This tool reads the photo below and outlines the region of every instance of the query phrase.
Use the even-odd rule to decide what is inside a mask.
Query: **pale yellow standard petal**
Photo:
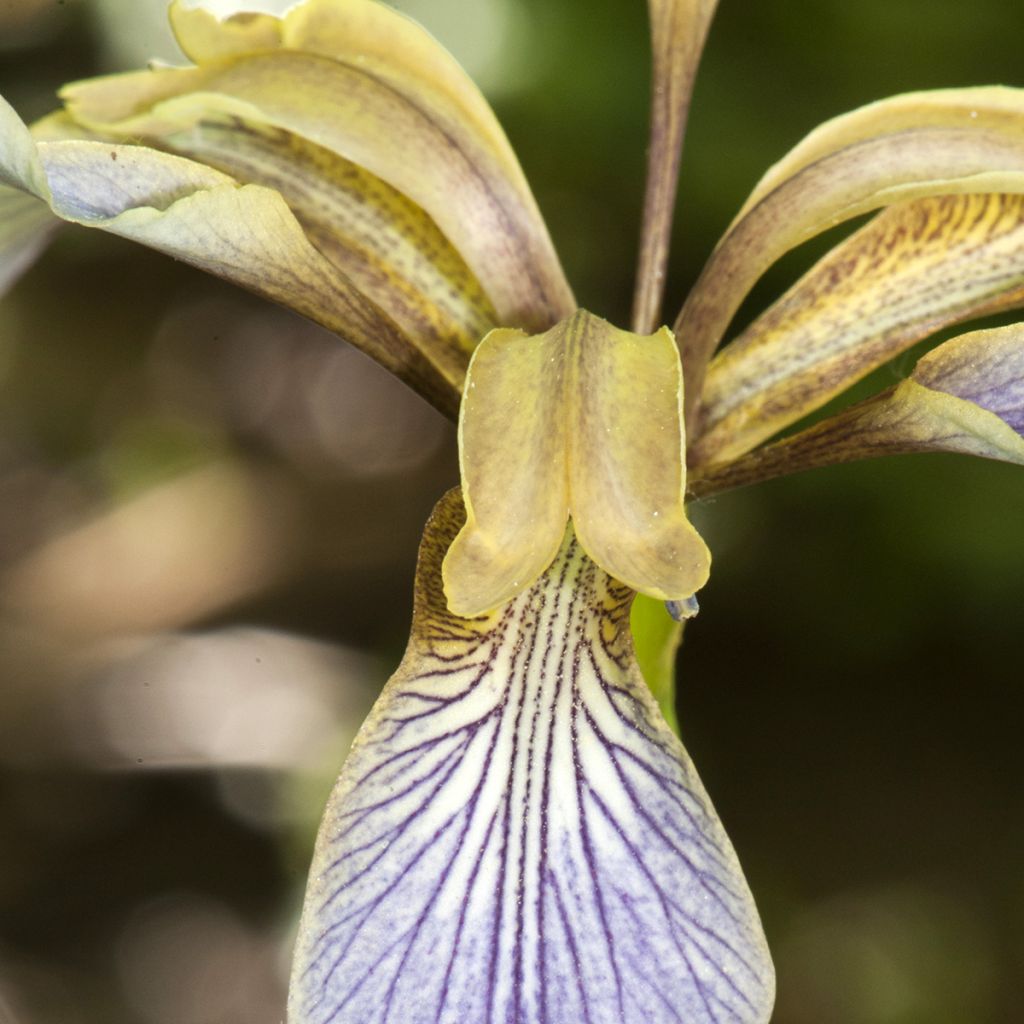
[[[643,221],[634,302],[632,326],[638,333],[649,333],[661,322],[660,311],[678,181],[680,159],[694,80],[700,57],[718,0],[649,0],[652,53],[652,107]]]
[[[966,454],[1024,465],[1024,323],[1007,327],[973,332],[951,339],[921,359],[910,377],[894,387],[786,439],[757,450],[737,460],[700,469],[691,476],[691,492],[704,495],[826,465],[888,455],[930,451]]]
[[[711,362],[704,391],[699,432],[690,447],[690,466],[734,459],[818,407],[881,364],[942,326],[1024,303],[1024,195],[954,195],[917,200],[889,208],[831,252]]]
[[[828,228],[872,209],[921,197],[957,193],[1024,193],[1024,90],[970,90],[972,103],[965,104],[943,92],[932,104],[919,99],[897,117],[879,116],[880,103],[864,121],[857,120],[857,131],[837,131],[834,151],[825,146],[826,133],[804,152],[816,158],[783,159],[781,172],[769,173],[768,184],[755,190],[755,196],[719,243],[675,323],[683,347],[688,399],[701,393],[707,363],[750,287],[776,259],[802,242]],[[699,412],[696,400],[687,405],[692,424]],[[987,93],[993,97],[987,107],[982,101]]]
[[[467,378],[459,424],[460,464],[467,521],[444,560],[444,579],[449,606],[454,614],[469,616],[493,609],[532,584],[549,565],[562,541],[570,508],[566,463],[567,419],[563,403],[566,360],[563,332],[557,328],[532,338],[517,330],[499,329],[488,334],[475,351]]]
[[[545,226],[516,160],[489,108],[455,62],[422,30],[387,7],[362,0],[313,1],[292,10],[280,26],[281,47],[237,55],[237,32],[224,45],[233,54],[190,69],[160,70],[81,83],[64,90],[71,114],[87,127],[157,144],[164,134],[187,131],[201,119],[201,105],[168,102],[189,93],[210,94],[243,105],[246,119],[289,132],[364,168],[421,207],[470,266],[504,323],[539,331],[570,312],[574,304]],[[183,45],[203,55],[216,49],[209,20],[196,20],[194,27],[178,19]]]
[[[561,540],[566,518],[571,513],[581,545],[603,569],[633,588],[664,600],[688,598],[707,581],[710,558],[706,547],[686,518],[681,375],[677,350],[667,328],[647,337],[624,332],[581,310],[542,335],[530,336],[510,330],[493,331],[478,347],[468,373],[460,422],[461,469],[468,520],[445,560],[445,587],[453,612],[471,616],[494,608],[534,581],[550,561]]]

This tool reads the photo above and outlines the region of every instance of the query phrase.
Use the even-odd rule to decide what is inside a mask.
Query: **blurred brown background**
[[[85,230],[68,230],[0,306],[0,1024],[274,1024],[282,1019],[289,946],[318,814],[351,735],[404,647],[416,542],[432,502],[458,478],[452,427],[362,357],[320,330],[166,259]],[[731,834],[759,901],[779,970],[778,1024],[1014,1024],[1024,1005],[1024,765],[1021,753],[1021,603],[1024,598],[1024,473],[1009,467],[936,456],[843,467],[708,501],[696,512],[717,562],[682,656],[679,710],[685,738]],[[1012,0],[789,0],[723,0],[696,89],[666,318],[670,321],[703,259],[762,170],[823,118],[907,89],[998,82],[1024,86],[1023,9]],[[622,323],[628,318],[647,120],[646,25],[642,2],[595,4],[574,0],[418,0],[405,5],[455,51],[490,94],[532,181],[582,305]],[[173,57],[159,0],[0,0],[0,90],[27,119],[47,112],[61,81]],[[745,315],[779,293],[820,248],[812,245],[784,262],[759,288]],[[907,356],[874,377],[882,387],[914,365]]]

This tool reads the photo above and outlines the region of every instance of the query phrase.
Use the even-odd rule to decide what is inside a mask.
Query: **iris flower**
[[[900,452],[942,449],[1024,464],[1024,324],[964,334],[933,349],[900,384],[777,441],[774,437],[937,328],[1024,304],[1024,92],[1004,87],[925,92],[887,99],[822,124],[765,174],[719,243],[671,329],[660,325],[669,227],[690,90],[715,0],[649,0],[654,57],[652,130],[634,313],[629,332],[577,308],[526,180],[489,106],[453,59],[419,26],[372,0],[307,0],[282,18],[243,13],[223,21],[175,2],[169,14],[190,66],[117,75],[68,85],[63,109],[29,128],[0,104],[0,282],[14,279],[62,220],[107,230],[201,267],[311,317],[381,363],[459,424],[462,486],[441,499],[423,535],[409,648],[356,739],[323,819],[301,920],[288,1007],[291,1023],[612,1024],[767,1022],[774,999],[774,972],[754,903],[730,843],[686,753],[646,684],[670,662],[679,631],[658,628],[659,644],[633,644],[630,605],[691,615],[710,568],[708,549],[687,519],[684,499],[821,465]],[[834,224],[875,213],[719,351],[739,305],[762,273],[784,253]]]

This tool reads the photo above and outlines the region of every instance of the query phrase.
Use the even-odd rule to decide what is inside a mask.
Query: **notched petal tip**
[[[554,558],[561,543],[560,537],[547,547],[529,543],[511,550],[479,530],[463,528],[452,544],[444,560],[442,570],[443,586],[448,608],[454,615],[469,618],[493,612],[533,585]]]
[[[282,20],[270,14],[247,12],[239,12],[222,19],[206,9],[186,6],[183,0],[174,0],[168,12],[171,28],[183,53],[196,64],[210,63],[219,60],[229,59],[250,53],[276,49],[282,45]]]
[[[706,583],[711,562],[708,549],[686,516],[681,370],[673,338],[668,328],[643,336],[620,330],[583,310],[546,332],[532,336],[502,328],[492,332],[478,345],[467,375],[460,419],[460,460],[468,520],[447,561],[448,592],[460,610],[483,610],[509,598],[536,579],[557,551],[570,513],[579,542],[599,566],[632,588],[663,600],[687,599]]]

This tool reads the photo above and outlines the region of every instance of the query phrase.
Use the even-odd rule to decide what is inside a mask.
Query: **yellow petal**
[[[532,584],[550,563],[562,542],[569,510],[569,487],[566,463],[567,419],[564,404],[566,355],[562,329],[558,328],[531,338],[516,330],[497,329],[486,336],[475,351],[467,376],[459,424],[460,463],[467,523],[451,547],[444,564],[445,591],[453,614],[469,616],[493,609]]]
[[[954,338],[922,357],[910,378],[894,387],[790,437],[757,450],[737,460],[703,468],[691,476],[691,492],[703,495],[821,466],[893,454],[934,451],[966,454],[1024,465],[1024,323],[1007,327],[973,332]]]
[[[216,96],[180,100],[203,107],[201,117],[190,129],[162,136],[161,148],[195,159],[230,174],[236,180],[271,186],[283,196],[311,241],[366,295],[392,317],[427,356],[461,384],[469,356],[479,339],[497,323],[497,315],[472,272],[426,213],[377,177],[341,157],[298,136],[249,119],[238,112],[219,111]]]
[[[232,178],[205,165],[143,147],[88,141],[34,142],[28,130],[6,104],[0,101],[1,174],[4,181],[44,200],[57,217],[133,239],[246,287],[306,315],[351,341],[443,409],[452,410],[461,374],[445,375],[444,369],[430,363],[395,323],[353,286],[345,276],[312,246],[281,196],[270,188],[237,184]]]
[[[660,312],[678,180],[679,165],[693,84],[700,57],[718,0],[649,0],[652,48],[652,107],[643,221],[634,299],[633,330],[642,333],[651,332],[661,321]]]
[[[579,543],[601,567],[636,590],[664,600],[688,598],[707,582],[711,554],[685,514],[685,455],[682,380],[678,354],[672,334],[666,327],[647,337],[619,330],[590,314],[581,313],[566,322],[564,344],[572,362],[564,401],[569,417],[569,466],[570,507]]]
[[[282,44],[282,20],[270,14],[247,12],[236,13],[222,21],[206,9],[188,7],[179,0],[171,4],[168,14],[175,37],[183,53],[196,64],[208,63],[240,56],[247,53],[276,49]]]
[[[422,30],[386,7],[363,0],[313,0],[292,10],[281,25],[282,45],[277,49],[221,59],[194,69],[163,70],[80,83],[63,92],[74,117],[88,127],[152,141],[171,131],[183,131],[195,124],[196,108],[165,103],[186,93],[208,93],[244,104],[245,117],[300,137],[372,172],[424,210],[459,252],[483,286],[504,324],[543,329],[573,309],[572,297],[532,195],[494,116],[456,63]]]
[[[718,245],[675,323],[683,347],[688,397],[700,394],[707,362],[750,287],[776,259],[805,240],[852,217],[892,203],[926,196],[959,193],[1024,193],[1024,90],[980,89],[894,98],[838,120],[836,130],[826,127],[792,158],[785,158],[762,185]],[[690,416],[697,415],[696,402],[690,405]]]
[[[833,250],[711,362],[704,391],[699,435],[689,448],[691,466],[733,459],[829,400],[876,367],[942,326],[1024,303],[1024,195],[955,195],[922,199],[890,208]]]
[[[624,332],[581,310],[546,333],[529,337],[509,329],[491,332],[478,347],[469,370],[460,421],[460,453],[467,522],[445,561],[445,586],[452,610],[467,616],[494,608],[534,581],[557,550],[570,511],[580,543],[601,567],[633,588],[664,600],[688,598],[707,581],[710,558],[705,545],[686,518],[681,374],[675,344],[667,328],[647,337]]]
[[[926,128],[954,128],[969,125],[978,129],[1005,128],[1019,132],[1018,122],[1022,112],[1021,90],[1002,86],[985,86],[957,89],[942,89],[912,92],[882,99],[826,121],[817,127],[766,172],[747,199],[733,223],[737,221],[778,186],[810,165],[847,147],[873,138]]]

